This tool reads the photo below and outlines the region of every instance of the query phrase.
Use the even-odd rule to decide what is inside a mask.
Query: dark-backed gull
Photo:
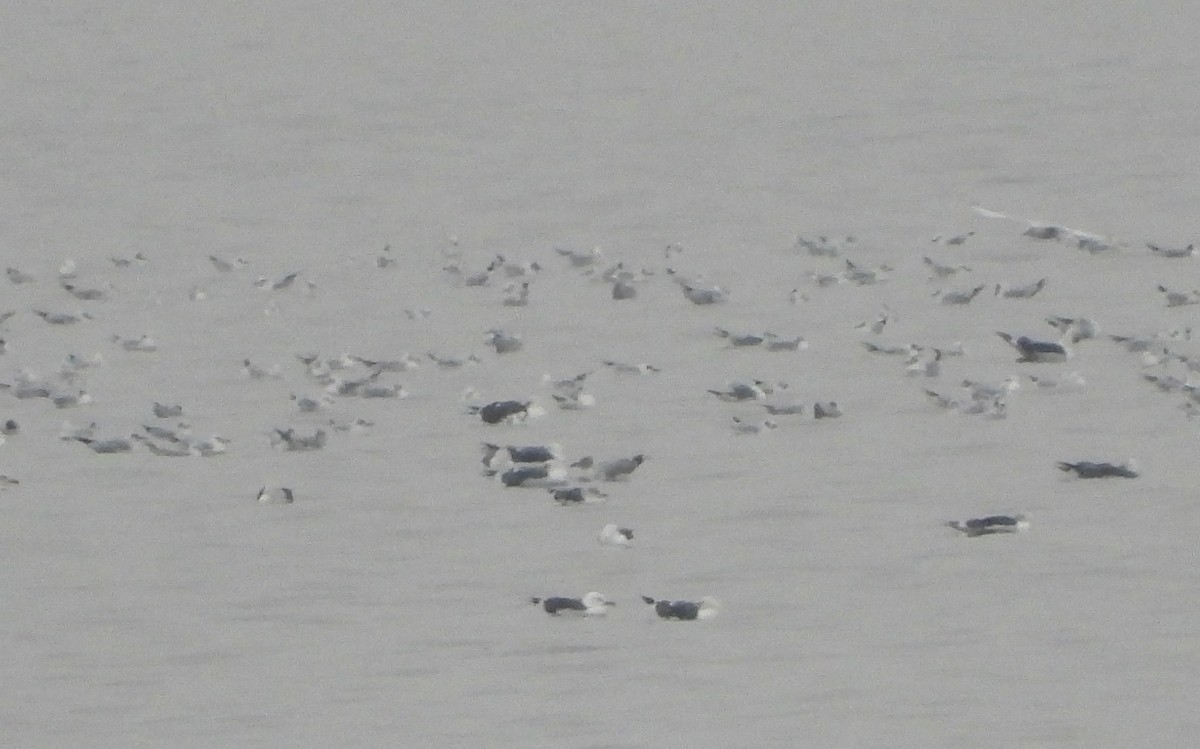
[[[996,332],[999,337],[1018,351],[1019,355],[1017,362],[1061,363],[1065,361],[1071,356],[1071,352],[1060,342],[1034,340],[1026,336],[1015,337],[1003,332]]]
[[[530,602],[536,605],[540,604],[548,614],[556,616],[563,614],[577,616],[605,616],[609,607],[617,605],[603,594],[592,590],[581,598],[574,598],[558,596],[546,597],[531,597]]]
[[[1013,515],[996,515],[962,521],[949,521],[944,524],[971,537],[1004,533],[1017,533],[1028,529],[1029,522],[1025,515],[1021,514]]]
[[[1135,461],[1131,459],[1122,464],[1115,464],[1104,462],[1092,462],[1088,461],[1074,462],[1061,461],[1056,464],[1059,469],[1065,472],[1073,473],[1079,477],[1085,479],[1114,477],[1135,478],[1139,475]]]
[[[645,603],[653,605],[658,616],[663,619],[689,621],[711,619],[719,613],[720,605],[717,599],[708,595],[695,602],[684,600],[672,601],[664,599],[656,599],[643,595],[642,599]]]
[[[603,527],[598,536],[598,541],[603,545],[628,547],[632,544],[634,533],[632,529],[619,526],[615,524],[609,523]]]

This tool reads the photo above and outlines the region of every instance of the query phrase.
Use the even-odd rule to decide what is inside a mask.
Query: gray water
[[[85,381],[93,403],[60,412],[43,399],[1,401],[23,430],[0,447],[0,471],[21,481],[0,495],[3,678],[0,725],[11,746],[669,746],[1006,747],[1187,746],[1196,734],[1195,424],[1138,376],[1139,359],[1107,341],[1082,342],[1069,366],[1017,364],[994,331],[1050,337],[1045,315],[1095,316],[1109,332],[1146,334],[1196,324],[1195,307],[1166,309],[1153,287],[1194,288],[1197,261],[1154,258],[1141,245],[1193,242],[1198,165],[1196,7],[1186,3],[1089,3],[810,3],[741,8],[715,3],[525,3],[503,8],[451,3],[14,5],[2,8],[0,261],[38,278],[3,290],[6,383],[24,367],[49,378],[68,353],[104,356]],[[562,442],[570,457],[651,456],[602,506],[560,508],[542,491],[504,488],[479,476],[478,442]],[[482,357],[481,366],[448,373],[431,366],[392,377],[412,392],[404,401],[340,399],[328,413],[300,417],[288,394],[316,394],[295,353],[392,358],[429,351]],[[228,455],[170,460],[149,454],[99,455],[57,437],[63,421],[96,422],[105,437],[137,432],[153,401],[182,403],[195,432],[229,437]],[[1026,381],[1001,421],[937,412],[919,390],[1069,368],[1088,378],[1081,392],[1038,391]],[[838,400],[842,419],[783,418],[775,432],[735,437],[729,417],[762,418],[753,406],[722,404],[704,391],[749,377],[788,381],[799,400]],[[590,371],[596,408],[491,428],[466,415],[459,395],[470,385],[486,400],[549,396],[542,378]],[[938,380],[907,379],[898,360],[867,355],[855,326],[885,305],[893,310],[887,342],[967,346]],[[803,275],[842,267],[792,248],[797,234],[855,235],[854,262],[896,269],[878,286],[815,288]],[[472,269],[496,255],[543,264],[527,307],[504,307],[502,283],[464,289],[442,270],[454,252]],[[1097,256],[1020,236],[1024,225],[973,214],[973,204],[1127,240],[1121,251]],[[651,270],[635,302],[617,302],[553,251],[601,246],[607,261]],[[266,432],[358,416],[376,422],[368,434],[333,434],[322,452],[278,452]],[[618,602],[605,619],[555,620],[526,602],[529,595],[580,595],[595,588]],[[670,264],[733,290],[727,305],[693,307],[665,275],[667,243],[685,248]],[[1032,515],[1028,534],[966,539],[941,521],[1015,510]],[[708,622],[662,623],[637,596],[722,599],[724,612]],[[1133,458],[1143,466],[1138,480],[1071,481],[1053,468],[1056,460]],[[807,352],[730,351],[712,327],[806,335]],[[79,286],[111,288],[111,302],[76,302],[54,278],[64,258],[76,260]],[[525,351],[498,357],[480,342],[493,326],[523,335]],[[636,529],[633,549],[602,548],[594,536],[607,521]],[[923,254],[973,268],[947,284],[928,283]],[[1047,291],[1025,302],[992,297],[990,288],[1043,278]],[[944,307],[929,295],[982,283],[989,289],[969,307]],[[605,358],[660,365],[661,375],[619,376],[600,367]],[[293,487],[294,505],[258,505],[253,495],[269,481]],[[282,367],[282,380],[249,381],[239,374],[242,358]],[[33,310],[90,311],[92,322],[48,327]],[[154,353],[121,351],[109,336],[156,338]],[[299,270],[296,286],[275,293],[252,284]],[[208,254],[249,262],[228,275],[213,269]],[[929,240],[975,230],[961,248]],[[138,254],[149,262],[120,269],[108,260]],[[375,267],[385,244],[398,264]]]

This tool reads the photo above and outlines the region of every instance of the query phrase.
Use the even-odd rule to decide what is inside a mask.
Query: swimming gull
[[[1154,254],[1160,257],[1169,258],[1185,258],[1193,256],[1195,252],[1194,244],[1189,244],[1185,247],[1165,247],[1146,242],[1146,247]]]
[[[109,454],[130,452],[132,449],[132,444],[129,439],[122,438],[96,439],[79,436],[75,436],[70,438],[83,444],[90,448],[93,452],[101,454]]]
[[[1046,322],[1062,333],[1064,339],[1069,339],[1071,343],[1077,343],[1082,340],[1093,339],[1098,335],[1099,325],[1092,319],[1083,317],[1071,318],[1056,316],[1046,317]]]
[[[511,422],[527,415],[533,401],[525,401],[507,400],[491,402],[483,406],[469,406],[469,413],[479,416],[484,423],[491,424],[496,424],[507,421]]]
[[[1046,285],[1048,278],[1043,278],[1035,282],[1027,285],[1014,287],[1004,288],[998,283],[995,287],[995,294],[1005,298],[1020,299],[1027,299],[1036,296]]]
[[[764,429],[771,430],[777,428],[777,424],[774,420],[767,419],[760,423],[755,423],[747,422],[739,417],[735,416],[731,418],[733,422],[732,427],[735,434],[742,435],[760,434]]]
[[[566,487],[562,488],[549,488],[548,490],[560,505],[582,504],[594,504],[604,502],[610,496],[594,487]]]
[[[624,547],[628,548],[632,544],[634,533],[632,529],[621,527],[615,524],[610,523],[605,525],[599,534],[598,541],[603,545]]]
[[[33,276],[23,272],[18,269],[9,266],[6,270],[6,274],[12,284],[18,285],[32,282],[36,280]]]
[[[500,482],[506,487],[527,487],[544,488],[560,486],[568,482],[568,473],[563,466],[552,463],[529,463],[516,465],[501,473],[491,472],[493,476],[498,474]]]
[[[621,480],[633,473],[646,459],[645,454],[638,454],[628,458],[621,458],[603,462],[594,466],[594,473],[596,477],[604,481],[611,482]]]
[[[601,363],[617,372],[632,374],[660,373],[662,369],[647,363],[642,363],[632,364],[610,360],[606,360]]]
[[[1013,515],[996,515],[959,521],[949,521],[944,524],[971,537],[1005,533],[1017,533],[1028,529],[1029,522],[1025,515],[1020,513]]]
[[[724,401],[733,402],[764,399],[768,393],[768,389],[764,381],[756,380],[751,383],[746,383],[738,381],[731,382],[727,391],[719,391],[712,388],[707,391]]]
[[[256,496],[256,500],[261,503],[268,504],[289,504],[294,502],[294,494],[291,488],[282,486],[275,486],[274,485],[261,487]]]
[[[181,416],[183,411],[182,406],[178,404],[174,405],[170,405],[162,404],[158,402],[154,402],[152,407],[153,413],[157,418],[172,418]]]
[[[923,263],[928,266],[934,275],[933,277],[943,279],[951,277],[960,272],[970,272],[971,268],[964,265],[949,265],[935,261],[927,256],[923,256]]]
[[[505,354],[519,351],[523,348],[523,344],[519,336],[506,333],[498,329],[492,329],[486,332],[487,337],[486,342],[493,347],[497,354]]]
[[[1135,461],[1129,460],[1122,464],[1115,464],[1104,462],[1095,462],[1083,461],[1074,463],[1061,461],[1056,464],[1059,469],[1065,472],[1072,472],[1080,478],[1088,479],[1114,477],[1135,478],[1139,475]]]
[[[686,621],[703,620],[711,619],[719,613],[720,605],[718,600],[710,596],[705,596],[698,601],[657,599],[643,595],[642,600],[646,603],[654,606],[656,613],[661,619]]]
[[[1169,290],[1164,285],[1158,285],[1157,289],[1165,295],[1166,307],[1174,307],[1197,304],[1200,304],[1200,290],[1193,290],[1189,292],[1181,292]]]
[[[842,416],[842,411],[836,402],[832,401],[826,402],[816,402],[813,407],[813,414],[816,419],[836,418]]]
[[[983,285],[979,285],[968,291],[955,291],[944,293],[936,292],[934,296],[941,295],[940,302],[945,305],[967,305],[981,292],[984,287]]]
[[[556,596],[543,598],[539,597],[531,597],[530,602],[536,605],[541,604],[544,610],[549,614],[555,616],[563,614],[577,616],[603,616],[607,614],[607,608],[616,605],[601,593],[592,591],[580,598],[575,598]]]
[[[47,322],[54,325],[68,325],[78,323],[84,320],[90,320],[94,319],[91,314],[82,311],[76,314],[57,312],[49,312],[35,308],[33,312]]]
[[[1014,337],[1009,334],[997,331],[997,335],[1003,340],[1019,352],[1018,362],[1060,363],[1065,361],[1071,356],[1071,352],[1061,343],[1055,342],[1034,340],[1026,336]]]

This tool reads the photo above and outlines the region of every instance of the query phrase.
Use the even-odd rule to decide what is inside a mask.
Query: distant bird
[[[1145,243],[1150,252],[1160,257],[1167,258],[1185,258],[1193,256],[1195,251],[1194,244],[1189,244],[1185,247],[1179,248],[1173,248],[1163,247],[1149,243]]]
[[[1099,326],[1095,321],[1088,318],[1072,318],[1052,316],[1046,318],[1046,322],[1062,333],[1063,337],[1073,343],[1077,343],[1083,340],[1096,338],[1099,332]]]
[[[632,529],[621,527],[611,523],[605,525],[598,536],[598,540],[602,545],[606,545],[624,547],[628,547],[632,544],[634,533]]]
[[[110,260],[116,267],[123,268],[127,268],[136,264],[143,265],[148,262],[148,258],[141,252],[137,252],[131,257],[123,257],[111,256]]]
[[[663,370],[647,363],[632,364],[608,360],[604,360],[602,363],[617,372],[632,374],[637,374],[658,373]]]
[[[940,302],[945,305],[966,305],[971,303],[984,287],[983,285],[979,285],[968,291],[954,291],[941,294]]]
[[[638,454],[628,458],[621,458],[608,461],[599,464],[594,467],[594,472],[597,478],[609,482],[621,480],[633,473],[646,459],[646,455]]]
[[[497,329],[492,329],[486,332],[486,342],[493,347],[497,354],[505,354],[519,351],[524,347],[521,338],[517,335],[508,334],[501,330]]]
[[[114,333],[109,339],[125,350],[133,352],[153,352],[157,351],[157,343],[151,336],[144,334],[137,338],[125,338]]]
[[[1007,298],[1012,298],[1027,299],[1036,296],[1045,286],[1048,279],[1043,278],[1035,282],[1022,286],[1011,287],[1004,289],[999,283],[995,287],[995,294]]]
[[[1050,389],[1077,390],[1082,388],[1086,385],[1086,381],[1079,371],[1072,370],[1061,374],[1056,377],[1041,377],[1029,375],[1030,380],[1039,388],[1046,389]]]
[[[454,357],[445,357],[429,352],[426,356],[438,366],[444,369],[457,369],[467,365],[479,364],[482,360],[477,356],[472,354],[464,358]]]
[[[1080,478],[1088,479],[1113,477],[1136,478],[1140,475],[1136,469],[1136,464],[1132,459],[1120,465],[1104,462],[1058,462],[1056,467],[1065,472],[1072,472]]]
[[[724,401],[733,402],[752,400],[760,400],[766,397],[768,390],[762,381],[756,380],[751,383],[746,383],[738,381],[731,382],[728,390],[722,392],[711,388],[707,391]]]
[[[82,288],[68,283],[62,282],[61,287],[77,299],[84,301],[103,301],[109,299],[108,293],[102,289],[92,288]]]
[[[749,435],[758,434],[765,430],[771,430],[777,428],[777,424],[774,420],[767,419],[760,423],[753,423],[745,421],[739,417],[735,416],[731,418],[733,422],[732,427],[735,434],[744,435]]]
[[[480,407],[474,406],[469,409],[471,414],[480,416],[481,420],[488,424],[496,424],[527,416],[532,403],[531,401],[522,401],[509,400],[492,402]]]
[[[931,241],[935,243],[941,243],[950,246],[962,246],[970,237],[974,236],[975,231],[968,231],[966,233],[944,237],[941,235],[934,237]]]
[[[296,435],[294,428],[281,429],[275,428],[270,435],[272,444],[277,447],[281,447],[286,451],[308,451],[322,449],[327,441],[327,433],[318,427],[312,435]]]
[[[90,320],[94,318],[89,313],[83,312],[76,314],[53,312],[48,312],[36,309],[32,311],[48,323],[55,325],[66,325],[78,323],[84,320]]]
[[[1011,515],[996,515],[962,521],[949,521],[944,524],[971,537],[1005,533],[1017,533],[1028,529],[1029,523],[1025,515],[1021,514]]]
[[[526,281],[519,285],[515,284],[510,284],[504,290],[505,296],[502,302],[504,306],[527,306],[530,294],[530,283]]]
[[[594,591],[588,593],[581,598],[572,598],[557,596],[543,598],[539,597],[534,597],[529,600],[535,605],[540,604],[547,613],[554,616],[565,614],[579,616],[604,616],[607,612],[607,608],[616,605],[603,594]]]
[[[545,488],[561,486],[568,482],[568,473],[562,466],[552,463],[523,463],[514,466],[501,473],[493,472],[505,487],[530,487]]]
[[[974,206],[975,212],[985,217],[1013,221],[1028,225],[1022,235],[1041,240],[1074,241],[1078,247],[1094,254],[1114,249],[1125,244],[1105,237],[1055,224],[1042,223],[1019,218],[978,206]]]
[[[642,600],[647,604],[654,606],[656,614],[662,619],[687,621],[711,619],[719,613],[720,605],[716,598],[707,596],[695,602],[686,600],[672,601],[664,599],[656,599],[643,595]]]
[[[1059,342],[1037,341],[1025,336],[1015,337],[1003,332],[996,332],[999,337],[1019,352],[1018,362],[1065,363],[1072,353]]]
[[[976,401],[991,400],[998,398],[1003,398],[1020,388],[1020,379],[1015,375],[1010,375],[1001,383],[995,384],[967,379],[962,380],[962,386],[969,390],[971,398]]]
[[[132,444],[129,439],[121,438],[114,438],[99,440],[86,437],[77,436],[70,438],[85,445],[95,453],[104,454],[124,453],[132,451]]]
[[[813,414],[816,419],[836,418],[841,416],[842,412],[837,403],[833,401],[827,402],[816,402],[813,407]]]
[[[611,298],[614,300],[631,300],[637,298],[637,289],[631,282],[624,280],[618,280],[613,283],[611,291]]]
[[[280,367],[276,365],[268,369],[255,365],[248,358],[243,360],[242,371],[243,375],[251,379],[259,380],[264,379],[278,379],[282,376],[280,371]]]
[[[299,271],[294,271],[285,275],[271,284],[272,290],[283,290],[289,288],[299,275]]]
[[[600,247],[594,247],[590,250],[586,251],[577,251],[560,247],[555,248],[556,253],[568,259],[572,267],[579,268],[584,268],[596,264],[603,258],[604,254]]]
[[[765,347],[767,351],[774,352],[808,350],[809,344],[803,336],[797,336],[790,338],[783,338],[772,332],[765,332],[761,335],[765,340]]]
[[[965,265],[950,265],[941,263],[934,260],[927,256],[923,256],[923,263],[930,268],[934,278],[944,279],[949,278],[961,272],[970,272],[971,268]]]
[[[11,283],[18,285],[32,282],[36,280],[33,276],[25,273],[13,267],[8,267],[6,270],[6,274]]]
[[[265,486],[260,489],[256,495],[256,500],[261,503],[268,504],[290,504],[294,502],[294,494],[291,488],[279,486]]]
[[[747,347],[756,346],[764,342],[764,338],[762,335],[753,333],[736,333],[720,327],[715,327],[715,332],[718,336],[727,339],[733,347]]]
[[[729,291],[719,286],[715,286],[708,288],[694,286],[677,279],[686,298],[695,305],[710,305],[720,303],[727,301]]]
[[[1157,290],[1164,294],[1167,307],[1175,307],[1196,304],[1200,304],[1200,290],[1193,290],[1189,292],[1181,292],[1169,290],[1164,285],[1158,285]]]
[[[548,490],[559,504],[563,505],[600,503],[607,499],[609,495],[593,487],[565,487],[563,488],[549,488]]]

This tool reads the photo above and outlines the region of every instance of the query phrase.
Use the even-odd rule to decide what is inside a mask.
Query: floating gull
[[[617,372],[632,374],[637,374],[658,373],[663,370],[647,363],[631,364],[608,360],[601,362]]]
[[[997,335],[1019,352],[1018,362],[1060,363],[1065,361],[1071,356],[1071,352],[1061,343],[1055,342],[1033,340],[1025,336],[1015,338],[1009,334],[997,331]]]
[[[715,333],[720,337],[727,339],[733,347],[750,347],[760,345],[764,340],[764,336],[753,333],[734,333],[726,329],[719,327],[714,327]]]
[[[962,246],[970,237],[974,236],[975,231],[969,231],[965,233],[947,237],[939,235],[930,240],[934,243],[941,243],[948,246]]]
[[[553,495],[556,502],[562,505],[581,504],[592,504],[602,502],[608,498],[607,494],[593,487],[571,487],[567,488],[552,488],[547,490]]]
[[[1086,382],[1083,376],[1076,370],[1072,370],[1055,377],[1041,377],[1029,375],[1030,380],[1039,388],[1046,389],[1052,389],[1075,390],[1081,389],[1085,386]]]
[[[833,401],[827,402],[816,402],[813,407],[813,414],[816,419],[836,418],[841,416],[842,412],[837,403]]]
[[[84,320],[90,320],[94,319],[88,312],[80,312],[76,314],[56,312],[49,312],[42,310],[35,309],[33,312],[47,322],[54,325],[66,325],[78,323]]]
[[[1029,523],[1025,515],[1021,514],[1010,515],[996,515],[962,521],[949,521],[944,524],[971,537],[1005,533],[1017,533],[1028,529]]]
[[[890,316],[891,310],[885,305],[877,315],[875,320],[872,323],[862,322],[855,325],[855,329],[869,329],[872,334],[880,336],[890,320]]]
[[[657,600],[651,597],[642,595],[642,600],[646,603],[655,607],[656,613],[661,619],[690,621],[711,619],[719,613],[720,607],[719,601],[711,596],[706,596],[695,602],[683,600],[673,601],[662,599]]]
[[[1052,316],[1046,318],[1046,322],[1063,334],[1064,339],[1069,339],[1071,343],[1077,343],[1082,340],[1093,339],[1099,334],[1099,326],[1095,321],[1088,318],[1071,318]]]
[[[795,247],[807,251],[809,255],[820,257],[838,257],[841,248],[824,236],[818,236],[816,240],[810,240],[801,235],[796,238]],[[852,237],[847,237],[847,243],[853,243],[854,241]]]
[[[280,486],[263,486],[258,492],[256,496],[256,500],[261,503],[268,504],[290,504],[294,502],[294,494],[291,488]]]
[[[507,286],[504,290],[505,296],[502,302],[504,306],[525,306],[528,304],[530,292],[530,283],[526,281],[518,285],[514,283]]]
[[[492,402],[482,406],[471,406],[468,411],[473,415],[479,415],[482,421],[488,424],[496,424],[506,421],[511,421],[527,417],[532,401],[522,401],[509,400]]]
[[[503,448],[513,463],[542,463],[562,459],[562,446],[556,443],[545,445],[528,445],[522,446],[508,445]],[[500,450],[499,446],[489,443],[484,443],[486,451]]]
[[[251,379],[259,380],[264,379],[278,379],[282,376],[279,365],[275,365],[267,369],[254,365],[249,358],[243,360],[242,367],[242,371],[243,375]]]
[[[950,265],[937,262],[925,255],[922,262],[930,268],[934,278],[945,279],[953,276],[961,272],[970,272],[971,268],[964,265]]]
[[[1197,304],[1200,304],[1200,290],[1193,290],[1189,292],[1181,292],[1168,290],[1164,285],[1158,285],[1157,289],[1165,295],[1166,307],[1174,307]]]
[[[605,525],[598,536],[598,540],[602,545],[606,545],[624,547],[628,548],[632,544],[634,533],[632,529],[628,528],[619,527],[615,524],[610,523]]]
[[[13,267],[8,267],[6,270],[6,274],[11,283],[18,285],[32,282],[36,280],[33,276],[25,273]]]
[[[752,400],[760,400],[766,397],[769,391],[765,383],[756,379],[753,383],[746,383],[737,381],[731,382],[727,391],[720,391],[711,389],[707,391],[724,401],[733,402]]]
[[[792,338],[783,338],[772,332],[764,332],[762,335],[766,343],[765,349],[770,352],[793,351],[806,350],[810,347],[807,341],[803,336],[796,336]]]
[[[121,438],[114,438],[99,440],[87,437],[77,436],[70,437],[70,438],[83,444],[90,448],[93,452],[103,454],[109,454],[130,452],[132,449],[132,444],[129,439]]]
[[[75,261],[72,259],[68,258],[63,260],[58,269],[58,275],[60,279],[67,279],[75,277],[77,268]]]
[[[900,355],[915,356],[922,348],[914,344],[910,344],[903,346],[886,345],[863,341],[862,345],[868,352],[878,354],[896,356]]]
[[[1173,248],[1163,247],[1149,243],[1145,243],[1150,252],[1160,257],[1167,258],[1182,258],[1193,257],[1195,250],[1194,244],[1189,244],[1185,247],[1179,248]]]
[[[144,435],[138,434],[132,434],[132,439],[142,443],[152,454],[162,457],[190,457],[196,454],[190,446],[185,443],[171,444],[170,446],[166,446],[156,443],[152,440]]]
[[[630,458],[621,458],[608,461],[595,465],[594,470],[595,476],[604,481],[611,482],[621,480],[633,473],[646,460],[646,456],[641,453]]]
[[[967,379],[963,380],[962,387],[969,389],[972,400],[980,401],[1006,397],[1010,393],[1020,389],[1020,379],[1015,375],[1009,375],[1000,385]]]
[[[981,292],[984,287],[983,285],[979,285],[968,291],[954,291],[945,293],[937,292],[935,296],[940,295],[940,302],[945,305],[967,305]]]
[[[318,427],[312,435],[296,435],[294,428],[281,429],[275,428],[269,435],[273,446],[281,447],[286,451],[308,451],[321,449],[325,446],[327,439],[327,433]]]
[[[1094,253],[1114,249],[1120,244],[1102,236],[1058,225],[1031,221],[1015,217],[999,212],[986,209],[979,206],[973,206],[975,212],[985,217],[1012,221],[1028,225],[1023,235],[1036,239],[1047,240],[1074,240],[1079,248]]]
[[[560,465],[551,463],[527,463],[514,466],[503,472],[495,474],[505,487],[531,487],[544,488],[561,486],[567,482],[569,477],[565,468]]]
[[[368,384],[360,388],[357,392],[358,396],[364,398],[398,398],[402,399],[408,397],[408,392],[399,382],[391,385]]]
[[[679,284],[686,298],[694,304],[699,305],[710,305],[725,302],[728,298],[729,291],[719,286],[705,288],[693,286],[682,280],[676,279]]]
[[[996,285],[994,295],[998,295],[1006,298],[1013,298],[1026,299],[1031,298],[1038,294],[1045,286],[1048,278],[1043,278],[1035,282],[1022,286],[1004,288],[999,284]]]
[[[803,415],[805,408],[804,404],[793,402],[791,403],[766,403],[762,404],[767,413],[771,415]]]
[[[869,269],[857,265],[847,258],[845,264],[846,268],[842,275],[844,279],[859,286],[875,284],[884,281],[893,268],[887,265],[881,265],[874,269]]]
[[[1085,461],[1073,463],[1062,461],[1056,464],[1059,469],[1065,472],[1071,472],[1084,479],[1114,477],[1137,478],[1139,474],[1136,469],[1136,463],[1131,459],[1122,464],[1115,464],[1104,462],[1091,462]]]
[[[624,280],[618,280],[613,283],[611,291],[611,298],[614,300],[631,300],[637,298],[637,289],[630,281]]]
[[[7,419],[0,427],[0,434],[7,436],[11,436],[17,434],[20,430],[19,423],[12,419]]]
[[[428,352],[426,356],[438,366],[444,369],[457,369],[469,364],[478,364],[482,361],[478,356],[471,354],[464,358],[438,356],[432,352]]]
[[[760,434],[764,429],[769,430],[775,429],[778,425],[775,421],[768,419],[760,423],[753,423],[747,422],[736,416],[732,417],[733,422],[732,427],[735,434],[744,435]]]
[[[572,267],[579,268],[584,268],[598,263],[603,257],[603,251],[597,246],[587,251],[576,251],[556,246],[555,251],[560,255],[566,257],[569,261]]]
[[[103,301],[109,299],[108,293],[102,289],[90,288],[81,288],[71,284],[63,282],[60,286],[77,299],[84,301]]]
[[[583,410],[591,408],[595,405],[595,398],[591,394],[585,393],[581,393],[571,396],[553,394],[552,397],[556,404],[563,410]]]
[[[614,606],[614,602],[610,601],[604,594],[595,591],[585,594],[582,599],[557,596],[544,598],[534,597],[529,600],[534,604],[541,604],[543,608],[548,614],[556,616],[562,614],[582,616],[604,616],[607,612],[607,607]]]
[[[117,344],[123,349],[127,351],[140,352],[153,352],[157,351],[157,345],[153,338],[145,334],[137,338],[125,338],[114,333],[110,338],[111,341]]]

